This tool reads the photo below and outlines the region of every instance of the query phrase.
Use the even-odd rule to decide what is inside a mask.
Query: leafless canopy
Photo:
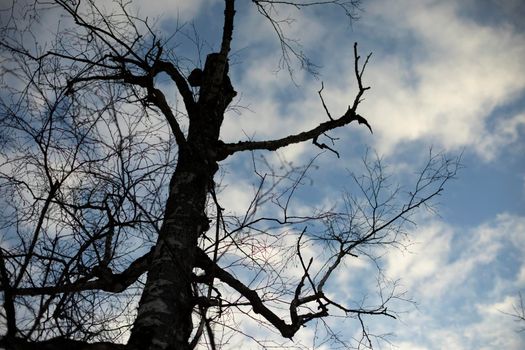
[[[177,25],[174,35],[167,38],[148,20],[136,15],[127,1],[59,0],[49,1],[15,2],[1,13],[0,43],[2,62],[0,108],[0,287],[3,297],[0,346],[24,349],[178,349],[234,347],[239,332],[264,349],[286,343],[301,348],[300,332],[305,326],[323,330],[322,340],[343,347],[371,347],[374,339],[364,319],[374,316],[397,317],[388,304],[405,298],[402,292],[379,273],[376,297],[336,300],[336,277],[350,260],[367,259],[380,266],[377,256],[388,247],[400,248],[415,209],[429,205],[456,173],[458,161],[431,153],[411,190],[393,186],[379,158],[364,157],[365,176],[353,176],[358,194],[344,194],[342,207],[320,208],[299,216],[291,204],[317,160],[299,167],[286,162],[273,166],[264,155],[296,143],[308,142],[327,151],[322,157],[338,155],[337,145],[321,142],[327,132],[357,122],[373,130],[358,108],[367,88],[363,76],[371,55],[361,58],[355,43],[353,60],[357,90],[342,115],[332,114],[318,91],[327,120],[308,130],[291,130],[287,137],[264,140],[241,139],[233,144],[219,139],[224,115],[237,94],[229,76],[229,55],[234,32],[235,2],[224,0],[223,31],[217,52],[208,52],[198,78],[189,85],[190,62],[177,51],[178,37],[186,35]],[[333,6],[349,18],[355,18],[358,1],[251,1],[268,21],[281,45],[283,68],[296,58],[307,70],[312,67],[295,42],[287,37],[279,14],[282,9]],[[255,184],[252,200],[243,213],[234,213],[223,206],[225,189],[218,179],[226,161],[243,154],[251,155]],[[329,315],[354,322],[361,336],[339,334],[332,329]],[[49,14],[60,19],[53,37],[44,39],[39,31]],[[248,331],[249,318],[276,336],[265,340]],[[176,88],[177,99],[171,97],[166,80]]]

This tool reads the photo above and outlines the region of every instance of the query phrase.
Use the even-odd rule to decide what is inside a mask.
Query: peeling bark
[[[191,274],[194,263],[194,250],[197,245],[197,240],[204,228],[204,208],[209,179],[207,171],[198,169],[203,165],[198,162],[189,161],[190,165],[184,165],[188,160],[181,160],[172,181],[170,194],[166,208],[166,215],[159,239],[154,252],[152,262],[131,337],[130,344],[138,349],[165,349],[169,348],[186,349],[192,329],[191,315],[193,310],[191,283]]]
[[[158,241],[154,250],[146,284],[139,305],[138,315],[133,327],[129,345],[135,349],[189,349],[189,339],[193,327],[191,318],[194,304],[191,283],[198,237],[209,229],[208,219],[205,213],[207,195],[213,185],[213,177],[218,169],[216,147],[225,109],[236,94],[227,75],[228,71],[227,58],[221,54],[213,53],[208,56],[204,72],[204,79],[199,100],[194,110],[190,114],[190,125],[186,145],[179,153],[177,168],[170,182],[170,192],[166,207],[164,220]]]

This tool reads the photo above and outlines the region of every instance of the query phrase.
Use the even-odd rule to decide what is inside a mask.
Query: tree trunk
[[[197,161],[180,159],[177,169],[172,179],[170,193],[166,208],[164,222],[154,252],[152,264],[149,270],[146,285],[139,306],[137,318],[134,324],[130,341],[131,346],[138,349],[187,349],[192,327],[191,317],[193,306],[191,284],[191,275],[194,264],[195,249],[199,235],[206,230],[207,219],[204,213],[206,197],[210,176],[205,167]]]
[[[195,252],[198,242],[198,237],[210,227],[205,211],[207,195],[213,183],[213,177],[217,170],[217,146],[225,109],[236,94],[227,75],[228,67],[226,58],[220,54],[213,53],[208,56],[205,67],[203,85],[200,90],[200,97],[195,109],[188,111],[190,122],[186,144],[179,146],[179,157],[176,170],[170,182],[170,193],[166,206],[164,220],[154,252],[152,264],[148,271],[147,281],[139,305],[138,314],[132,330],[129,345],[134,349],[162,350],[166,349],[189,350],[189,338],[193,328],[191,316],[194,304],[192,297],[191,275],[195,264]]]

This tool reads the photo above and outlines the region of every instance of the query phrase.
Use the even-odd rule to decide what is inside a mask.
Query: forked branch
[[[254,313],[259,314],[265,318],[269,322],[280,332],[283,337],[292,338],[301,327],[302,325],[315,318],[323,317],[328,315],[327,310],[324,308],[317,312],[298,315],[295,313],[291,324],[287,323],[264,304],[264,302],[256,292],[248,287],[228,272],[220,267],[208,257],[204,251],[196,249],[197,261],[196,265],[207,273],[218,279],[235,290],[250,302],[248,303],[252,308]]]
[[[366,119],[357,113],[357,108],[362,99],[364,92],[371,88],[362,84],[362,77],[371,54],[368,55],[361,69],[358,62],[360,58],[357,52],[357,43],[354,44],[355,76],[358,83],[359,90],[352,105],[348,107],[347,111],[339,118],[333,119],[330,114],[330,120],[319,124],[317,127],[297,134],[287,136],[281,139],[262,141],[242,141],[235,143],[226,143],[220,142],[218,149],[218,159],[222,160],[237,152],[244,151],[264,150],[273,151],[294,144],[304,142],[310,140],[315,144],[320,145],[317,141],[318,137],[327,132],[346,125],[355,121],[368,127],[372,133],[372,128]]]

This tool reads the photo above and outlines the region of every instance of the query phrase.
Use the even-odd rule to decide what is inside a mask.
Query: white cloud
[[[373,88],[372,97],[375,103],[364,106],[366,113],[373,121],[379,136],[378,147],[382,154],[392,152],[399,143],[422,140],[449,148],[471,147],[485,159],[490,159],[505,146],[517,140],[518,132],[512,126],[524,125],[522,116],[517,116],[495,129],[489,127],[487,123],[495,108],[512,102],[525,89],[525,75],[520,57],[525,57],[525,35],[511,31],[512,27],[488,27],[460,17],[460,4],[455,2],[426,2],[413,3],[374,2],[363,19],[365,29],[381,20],[390,30],[382,35],[391,35],[391,48],[378,47],[368,73],[368,80]]]
[[[517,282],[520,285],[525,285],[525,265],[523,265],[522,267],[521,265],[520,271],[518,275]]]
[[[420,242],[411,246],[411,254],[390,253],[387,257],[387,274],[394,278],[401,278],[419,306],[417,310],[401,317],[402,323],[395,332],[401,344],[406,344],[406,349],[411,349],[413,344],[430,349],[500,349],[521,349],[525,344],[525,337],[516,331],[517,327],[512,317],[503,313],[511,311],[519,291],[525,290],[525,280],[523,276],[525,268],[525,217],[506,214],[500,214],[490,221],[471,229],[463,229],[438,222],[432,222],[414,232],[414,240]]]
[[[298,69],[298,62],[292,55],[290,62],[294,71],[292,80],[286,69],[279,66],[282,55],[281,49],[277,35],[268,21],[251,6],[251,10],[238,17],[235,45],[238,51],[234,50],[233,61],[239,63],[232,65],[234,87],[240,93],[238,103],[247,109],[241,109],[242,115],[238,117],[232,113],[224,120],[221,136],[226,140],[232,142],[252,137],[257,140],[275,139],[314,128],[320,123],[328,119],[320,101],[317,91],[321,88],[321,83],[303,70]],[[326,49],[325,41],[334,42],[339,34],[326,24],[330,19],[308,10],[301,11],[289,6],[276,6],[283,10],[279,12],[279,18],[294,18],[289,24],[283,24],[287,37],[298,41],[300,46],[295,46],[299,51],[304,49],[306,53],[312,52],[312,56],[319,54]],[[307,142],[300,145],[295,145],[282,150],[286,155],[287,160],[298,162],[303,156],[316,154],[319,149]],[[347,100],[354,97],[346,92],[330,89],[327,83],[325,96],[326,100],[334,100],[329,95],[336,94],[344,95]],[[340,115],[346,110],[347,104],[341,110],[334,109],[334,113]],[[344,34],[349,33],[345,29]]]
[[[479,349],[522,349],[525,344],[525,337],[520,337],[520,334],[514,332],[518,330],[513,318],[502,311],[511,311],[513,305],[516,301],[516,296],[506,296],[492,303],[480,303],[476,305],[476,310],[481,316],[478,322],[465,329],[465,337],[471,342],[478,342],[484,345]]]
[[[486,130],[485,132],[490,133],[489,135],[485,134],[481,135],[476,139],[479,151],[488,159],[494,159],[503,148],[510,145],[517,145],[513,148],[519,148],[512,153],[518,154],[522,154],[525,149],[525,143],[522,138],[521,143],[516,144],[520,139],[520,135],[525,134],[525,113],[521,113],[510,118],[500,119],[494,127],[490,131]]]
[[[387,273],[390,276],[394,276],[397,278],[403,278],[405,284],[412,286],[422,279],[433,278],[438,270],[441,269],[444,263],[448,258],[453,233],[447,226],[436,223],[417,230],[417,234],[413,239],[417,242],[409,246],[408,251],[400,250],[393,250],[387,257],[388,264]],[[425,258],[421,259],[420,253],[424,253]]]
[[[428,348],[423,346],[417,345],[408,341],[403,341],[405,342],[400,342],[395,344],[395,348],[403,350],[427,350]]]
[[[311,50],[324,66],[321,70],[325,86],[324,94],[326,102],[333,114],[340,115],[352,101],[355,93],[351,42],[361,35],[365,37],[359,45],[362,57],[369,49],[374,53],[363,81],[372,87],[366,94],[359,111],[373,124],[375,134],[369,140],[381,154],[395,153],[400,145],[416,142],[452,150],[471,149],[485,160],[492,160],[506,147],[522,143],[525,121],[523,111],[510,115],[499,114],[498,108],[511,104],[525,91],[525,72],[520,58],[525,56],[525,34],[518,32],[512,25],[492,27],[478,23],[461,15],[463,4],[451,1],[439,2],[403,2],[373,1],[366,4],[362,18],[353,24],[354,31],[345,28],[343,21],[334,21],[330,27],[325,24],[332,19],[323,16],[313,17],[306,10],[292,14],[297,20],[288,33],[291,38],[301,39],[307,53]],[[237,90],[242,93],[241,103],[247,105],[251,111],[225,121],[224,135],[227,140],[237,140],[242,131],[259,139],[305,130],[327,119],[316,92],[321,84],[300,72],[294,77],[301,86],[302,95],[298,96],[286,73],[274,74],[281,53],[274,32],[253,9],[251,14],[239,18],[238,44],[241,63],[235,81]],[[292,156],[296,158],[302,156],[300,151]],[[376,28],[389,28],[381,32]],[[258,31],[248,30],[256,26]]]
[[[179,0],[175,1],[155,0],[140,0],[133,2],[133,5],[142,17],[158,18],[160,15],[162,20],[167,20],[179,17],[181,21],[191,21],[201,10],[205,5],[209,6],[218,1],[214,0]]]

